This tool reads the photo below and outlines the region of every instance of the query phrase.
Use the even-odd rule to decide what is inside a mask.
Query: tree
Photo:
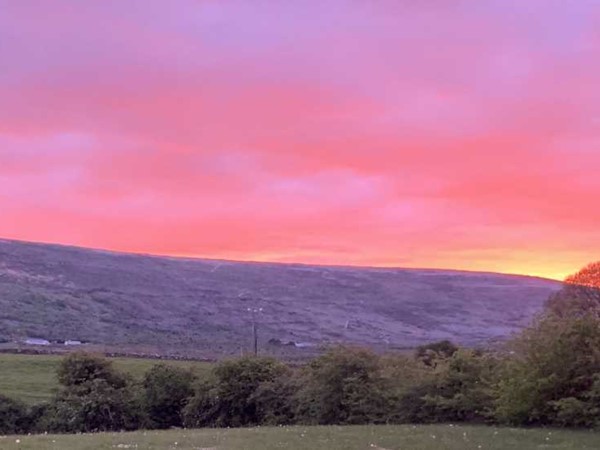
[[[271,381],[262,382],[251,397],[251,401],[255,403],[257,407],[258,415],[261,419],[261,424],[273,426],[276,425],[286,425],[293,424],[296,418],[295,414],[297,409],[296,394],[299,389],[299,381],[294,371],[289,369],[279,374],[276,378]]]
[[[453,353],[443,366],[437,368],[434,382],[429,384],[429,392],[422,398],[431,411],[433,420],[439,422],[458,421],[480,422],[490,420],[493,415],[493,390],[494,376],[498,363],[493,356],[469,349],[460,349]]]
[[[425,404],[424,398],[433,388],[436,372],[435,368],[426,364],[420,359],[403,355],[389,355],[382,358],[380,362],[382,379],[384,383],[383,391],[388,406],[387,421],[394,423],[418,423],[431,421],[432,409]]]
[[[27,410],[24,404],[0,394],[0,435],[14,434],[21,433],[28,431],[26,426],[27,418]]]
[[[598,411],[600,407],[600,319],[594,314],[563,317],[550,313],[542,317],[531,327],[525,330],[513,344],[514,353],[507,363],[506,368],[498,384],[498,394],[496,414],[501,421],[519,425],[544,424],[567,426],[592,426],[598,424]]]
[[[435,342],[420,346],[416,349],[415,355],[416,359],[421,360],[425,365],[434,366],[441,360],[445,360],[453,356],[460,348],[448,340],[442,340],[444,341]]]
[[[498,384],[497,417],[503,421],[516,424],[549,424],[563,426],[595,426],[600,424],[598,417],[600,410],[600,313],[600,261],[588,265],[575,274],[566,278],[563,288],[550,298],[543,313],[532,326],[525,330],[513,343],[513,357],[509,358],[506,368]]]
[[[179,427],[183,425],[182,411],[188,399],[193,393],[193,384],[195,377],[191,371],[163,364],[159,364],[154,366],[146,373],[143,381],[144,399],[144,407],[151,427],[160,428]]]
[[[575,274],[566,278],[563,288],[558,292],[550,297],[547,303],[546,308],[547,313],[553,314],[560,317],[577,316],[588,314],[593,314],[600,317],[600,262],[596,262],[588,265]]]
[[[64,432],[85,432],[131,430],[138,428],[143,420],[140,398],[135,389],[131,380],[114,370],[110,362],[102,358],[84,353],[73,353],[64,358],[58,369],[58,377],[62,388],[52,403],[45,409],[44,414],[40,419],[39,427],[47,431]]]
[[[312,424],[356,424],[386,421],[386,415],[389,410],[383,390],[384,384],[380,371],[379,358],[371,352],[366,350],[340,347],[332,350],[324,355],[313,360],[305,369],[300,381],[301,388],[298,392],[298,415],[300,420]]]
[[[240,359],[222,362],[217,365],[213,370],[212,378],[198,385],[196,392],[184,410],[186,426],[210,426],[235,427],[261,424],[264,420],[264,413],[256,393],[263,384],[273,382],[288,372],[287,366],[271,358],[244,357]]]
[[[127,382],[125,377],[121,374],[114,370],[110,361],[102,357],[84,352],[75,352],[66,356],[61,362],[57,370],[58,379],[60,384],[66,387],[82,386],[87,384],[96,379],[101,379],[105,381],[110,385],[117,388],[125,386]]]

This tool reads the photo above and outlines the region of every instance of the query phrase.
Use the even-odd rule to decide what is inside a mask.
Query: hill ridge
[[[248,346],[250,318],[247,308],[262,307],[264,312],[259,317],[262,341],[294,342],[315,345],[340,342],[364,345],[411,347],[431,340],[448,339],[468,345],[477,345],[504,338],[526,325],[541,308],[547,297],[562,286],[558,281],[520,275],[434,269],[311,265],[307,264],[235,261],[134,254],[78,247],[0,239],[0,339],[17,340],[32,336],[58,340],[76,339],[114,346],[152,346],[185,353],[234,353]]]
[[[52,247],[101,253],[110,254],[117,256],[136,256],[165,259],[220,263],[232,263],[266,265],[299,266],[348,269],[389,270],[419,271],[443,272],[473,274],[511,276],[523,278],[528,278],[556,282],[563,282],[561,280],[534,275],[514,273],[510,272],[497,272],[490,270],[479,270],[436,267],[381,266],[333,264],[281,261],[266,261],[235,259],[214,258],[199,256],[189,256],[164,254],[144,252],[137,252],[90,247],[78,245],[40,241],[30,241],[4,238],[0,237],[0,243],[9,243],[28,245]]]

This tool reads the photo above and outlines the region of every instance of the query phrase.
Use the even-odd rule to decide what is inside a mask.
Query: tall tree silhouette
[[[594,314],[600,317],[600,261],[589,264],[578,272],[566,278],[562,289],[551,297],[547,304],[547,310],[551,313],[562,317],[567,316],[578,316],[586,314]]]

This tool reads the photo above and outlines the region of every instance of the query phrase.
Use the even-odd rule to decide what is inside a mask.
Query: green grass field
[[[527,450],[531,449],[560,450],[596,450],[600,448],[600,433],[581,431],[497,428],[489,427],[440,425],[422,426],[408,426],[309,427],[252,428],[248,429],[174,430],[159,432],[111,433],[80,435],[52,435],[0,437],[0,449],[40,450],[153,449],[204,450],[425,450]]]
[[[56,370],[62,357],[55,355],[33,355],[11,354],[0,354],[0,394],[32,404],[49,400],[58,386],[56,375]],[[130,358],[111,358],[116,368],[139,378],[152,366],[161,362],[178,366],[191,368],[200,375],[210,369],[211,363],[183,361],[161,361],[152,359]]]

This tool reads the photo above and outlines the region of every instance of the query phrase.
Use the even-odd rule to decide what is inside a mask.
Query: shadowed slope
[[[116,253],[61,246],[0,240],[0,338],[17,339],[32,336],[54,340],[75,339],[111,345],[151,345],[175,348],[182,351],[207,349],[220,352],[231,352],[248,345],[251,318],[247,308],[260,308],[261,338],[315,344],[340,341],[372,345],[413,346],[432,340],[447,339],[471,345],[506,336],[524,326],[539,311],[550,294],[560,288],[560,282],[522,276],[437,270],[328,267],[288,264],[249,263],[157,257]]]

